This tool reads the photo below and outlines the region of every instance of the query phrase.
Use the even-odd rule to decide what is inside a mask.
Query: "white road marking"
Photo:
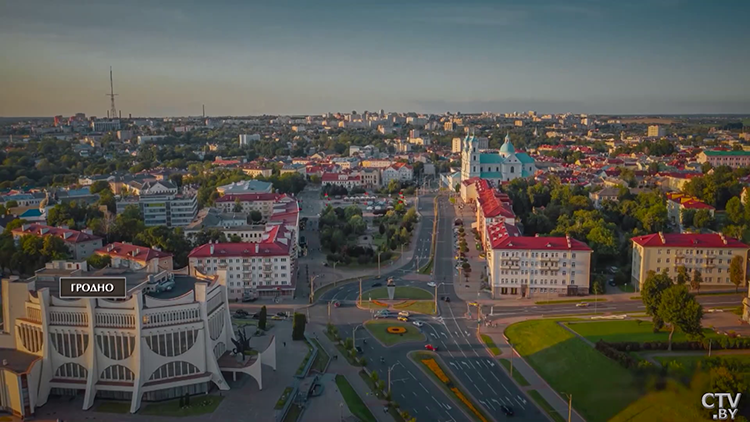
[[[505,389],[508,394],[512,394],[503,383],[502,385],[504,389]]]

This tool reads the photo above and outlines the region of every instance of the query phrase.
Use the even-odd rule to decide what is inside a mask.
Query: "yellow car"
[[[400,321],[404,322],[408,322],[408,318],[403,316],[399,316],[397,319]]]

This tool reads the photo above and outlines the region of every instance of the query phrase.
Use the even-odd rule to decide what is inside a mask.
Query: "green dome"
[[[511,154],[515,153],[515,150],[514,146],[510,143],[509,137],[508,139],[507,135],[504,143],[501,147],[499,151],[502,153]]]

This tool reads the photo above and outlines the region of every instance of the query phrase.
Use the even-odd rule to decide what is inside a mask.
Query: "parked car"
[[[581,302],[576,304],[576,307],[588,307],[589,305],[589,303],[587,302]]]
[[[408,318],[403,316],[399,316],[397,319],[400,321],[404,322],[408,322]]]
[[[401,311],[397,314],[400,316],[405,317],[409,317],[410,315],[411,314],[407,311]]]
[[[509,417],[514,415],[514,413],[512,408],[506,405],[501,405],[501,409],[505,415]]]
[[[448,296],[444,296],[440,298],[442,299],[441,300],[445,302],[450,302],[450,297]]]
[[[243,302],[253,302],[257,300],[257,297],[253,296],[243,296],[242,301]]]
[[[427,285],[429,287],[436,287],[436,283],[432,282],[428,282]]]
[[[236,318],[243,319],[248,317],[249,315],[250,314],[246,311],[242,309],[239,309],[235,311],[234,316]]]
[[[277,315],[274,315],[270,317],[270,319],[275,320],[283,320],[285,319]]]
[[[426,346],[425,344],[425,349],[432,351],[438,351],[438,347],[431,344],[427,344]]]
[[[418,321],[413,321],[412,324],[417,327],[422,327],[424,324],[422,322]]]
[[[376,282],[372,284],[372,287],[378,287],[382,286],[382,283],[378,282]]]

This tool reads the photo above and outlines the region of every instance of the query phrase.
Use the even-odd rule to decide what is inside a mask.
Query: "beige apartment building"
[[[670,277],[676,278],[678,267],[685,266],[691,275],[696,270],[700,271],[703,280],[702,284],[714,287],[729,287],[733,286],[730,280],[729,271],[730,262],[734,256],[740,256],[746,264],[750,247],[732,238],[727,237],[721,234],[663,233],[656,233],[632,238],[633,244],[631,277],[634,284],[640,290],[647,276],[648,272],[652,270],[658,273],[666,270]],[[743,272],[747,271],[744,265]]]

